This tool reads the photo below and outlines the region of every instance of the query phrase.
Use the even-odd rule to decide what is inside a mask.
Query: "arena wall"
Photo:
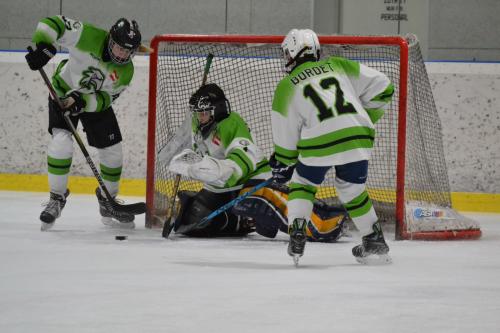
[[[452,192],[500,193],[500,150],[497,144],[500,140],[500,63],[477,63],[431,62],[426,64],[439,114],[442,122],[445,154],[449,175]],[[0,105],[0,175],[40,175],[43,179],[46,172],[46,148],[50,137],[47,131],[48,120],[47,111],[47,90],[38,72],[31,72],[25,63],[24,52],[0,52],[0,90],[3,96],[3,101]],[[122,130],[124,141],[124,164],[123,179],[136,179],[140,184],[134,186],[142,187],[146,172],[146,149],[149,57],[145,56],[137,56],[134,60],[136,67],[135,75],[131,86],[116,102],[115,111]],[[89,177],[93,175],[76,146],[71,176]],[[5,180],[0,182],[0,189],[24,188],[25,179],[17,185]],[[66,55],[60,54],[46,66],[47,73],[52,73],[58,60]],[[90,148],[91,156],[97,160],[96,152]]]

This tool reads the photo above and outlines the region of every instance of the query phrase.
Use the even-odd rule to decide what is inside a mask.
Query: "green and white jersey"
[[[60,62],[52,78],[52,82],[57,94],[61,97],[74,90],[81,92],[86,102],[85,112],[99,112],[107,109],[129,85],[134,73],[134,68],[132,62],[122,65],[115,64],[111,61],[103,61],[103,51],[107,46],[107,37],[109,32],[85,23],[61,16],[55,16],[42,19],[38,24],[32,40],[36,44],[42,42],[50,44],[56,44],[67,48],[70,57]]]
[[[360,160],[368,160],[374,143],[375,133],[374,123],[383,115],[384,109],[393,96],[394,88],[389,79],[383,73],[354,61],[338,57],[333,57],[317,62],[307,62],[298,66],[286,77],[282,79],[275,90],[272,107],[272,130],[277,160],[288,165],[295,164],[299,159],[304,165],[321,166],[340,165]]]
[[[247,125],[240,115],[232,111],[228,117],[216,124],[215,128],[211,132],[206,139],[203,139],[196,126],[195,121],[193,121],[193,130],[192,134],[193,150],[203,155],[207,155],[220,160],[226,159],[232,161],[236,166],[236,170],[227,181],[224,188],[232,187],[244,184],[248,179],[265,179],[270,177],[270,168],[267,160],[264,155],[254,141]]]

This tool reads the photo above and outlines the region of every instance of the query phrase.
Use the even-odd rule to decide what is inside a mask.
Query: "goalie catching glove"
[[[233,173],[240,171],[236,164],[236,163],[228,159],[224,160],[217,159],[209,156],[208,155],[203,157],[190,149],[186,149],[174,157],[169,165],[169,170],[171,171],[216,187],[224,187],[226,183]]]

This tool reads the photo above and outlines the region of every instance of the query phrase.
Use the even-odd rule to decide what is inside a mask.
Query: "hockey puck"
[[[127,239],[127,236],[115,236],[115,240],[117,240],[122,241]]]

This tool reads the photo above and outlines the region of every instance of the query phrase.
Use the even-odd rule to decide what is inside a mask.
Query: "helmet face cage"
[[[122,65],[130,62],[141,43],[141,36],[137,22],[133,20],[131,21],[121,18],[113,25],[109,33],[108,50],[109,55],[112,61],[117,64]]]
[[[193,98],[190,102],[190,111],[194,114],[194,118],[198,127],[206,125],[214,120],[215,106],[211,102],[208,96],[204,96],[197,98]]]
[[[121,65],[128,63],[132,59],[135,54],[135,50],[133,50],[121,47],[118,43],[114,41],[112,37],[110,36],[108,44],[108,50],[111,60],[115,63]]]

